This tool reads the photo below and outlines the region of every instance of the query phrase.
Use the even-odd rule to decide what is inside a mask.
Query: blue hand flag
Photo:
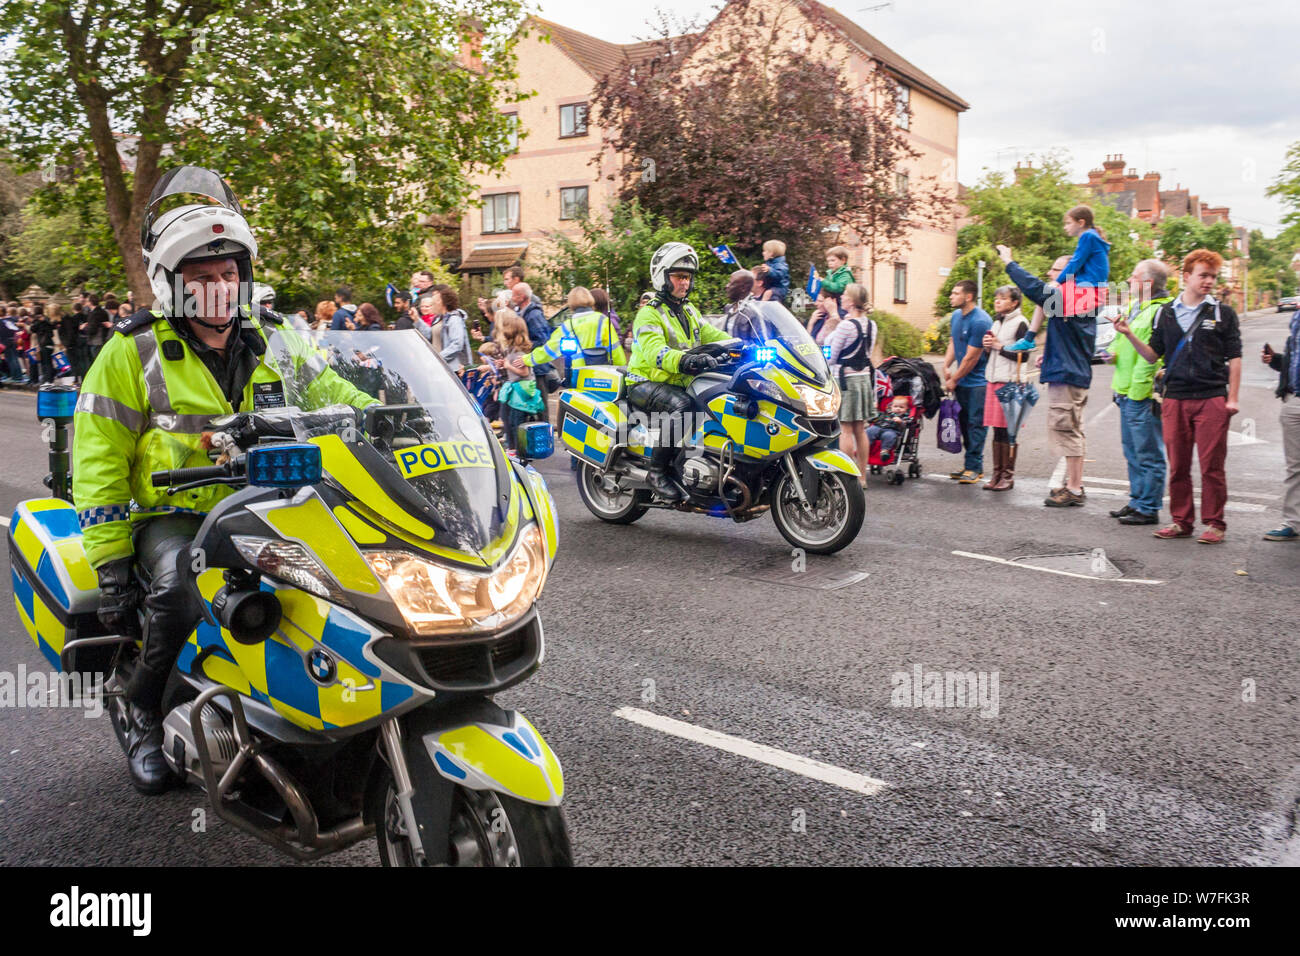
[[[399,290],[390,282],[386,287],[386,300],[389,307],[392,307],[394,303],[394,297]]]
[[[727,244],[722,244],[717,246],[710,246],[710,249],[721,262],[726,265],[734,265],[739,266],[739,262]]]
[[[814,264],[810,264],[809,276],[805,288],[806,292],[810,298],[816,298],[821,288],[822,283]]]

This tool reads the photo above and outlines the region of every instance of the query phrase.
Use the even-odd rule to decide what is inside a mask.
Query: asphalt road
[[[1260,540],[1277,522],[1282,465],[1273,374],[1257,362],[1261,342],[1281,343],[1289,315],[1264,314],[1248,321],[1241,422],[1254,421],[1230,446],[1228,536],[1223,546],[1154,539],[1150,528],[1117,526],[1105,513],[1125,501],[1117,412],[1109,400],[1110,368],[1097,367],[1088,409],[1087,507],[1058,510],[1041,506],[1056,462],[1047,459],[1042,409],[1025,425],[1016,489],[1000,496],[931,476],[895,488],[873,478],[863,533],[849,549],[792,574],[793,555],[768,518],[739,525],[703,517],[653,512],[631,527],[604,526],[582,508],[564,459],[541,462],[561,515],[560,555],[541,603],[548,642],[546,660],[535,679],[499,697],[531,717],[565,764],[569,827],[579,864],[849,864],[1228,865],[1300,862],[1293,822],[1300,788],[1296,609],[1300,600],[1300,546]],[[0,864],[283,864],[278,854],[210,817],[204,833],[191,827],[204,798],[193,788],[147,799],[131,791],[110,725],[74,709],[0,709]],[[45,458],[30,396],[1,392],[0,514],[25,497],[40,496]],[[898,706],[915,669],[980,673],[988,693],[981,707]],[[1125,576],[1120,580],[1070,577],[957,554],[1006,559],[1097,550]],[[8,592],[0,613],[0,672],[46,664],[18,624]],[[936,450],[931,422],[921,443],[924,468],[945,475],[960,460]],[[362,845],[325,863],[376,863],[373,845]],[[811,586],[853,570],[866,578],[832,591]],[[701,730],[730,735],[721,748],[699,740]]]

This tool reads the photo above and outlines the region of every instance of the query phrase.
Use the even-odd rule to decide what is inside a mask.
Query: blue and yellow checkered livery
[[[16,608],[22,625],[46,659],[56,668],[61,667],[61,655],[66,642],[76,635],[78,619],[93,618],[98,605],[99,593],[97,575],[86,560],[81,529],[73,504],[59,499],[36,499],[20,503],[11,516],[9,536],[12,581]]]
[[[625,394],[625,380],[624,373],[614,366],[601,365],[577,369],[574,388],[595,400],[601,402],[615,402]]]
[[[626,413],[616,400],[604,401],[578,389],[567,389],[560,393],[561,429],[561,441],[572,454],[596,466],[604,466],[616,442],[620,429],[626,429]],[[615,392],[622,388],[620,382]]]
[[[371,642],[386,636],[361,618],[307,592],[288,587],[277,588],[263,580],[262,589],[275,592],[284,614],[275,634],[257,645],[237,643],[226,629],[201,621],[182,649],[178,661],[179,669],[223,684],[270,707],[293,724],[308,730],[327,730],[367,722],[408,701],[414,695],[432,696],[387,668],[365,649]],[[198,577],[199,590],[208,605],[224,582],[221,571],[210,568]]]
[[[817,437],[814,433],[801,429],[797,423],[797,416],[791,409],[763,400],[757,402],[757,413],[752,419],[735,413],[734,408],[737,398],[734,394],[724,394],[712,400],[708,406],[714,417],[703,423],[693,437],[694,442],[708,448],[721,449],[730,441],[734,446],[735,453],[752,459],[761,460],[782,454]]]

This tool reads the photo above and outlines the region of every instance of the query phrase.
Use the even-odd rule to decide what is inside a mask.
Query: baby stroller
[[[908,403],[908,425],[896,444],[887,451],[882,451],[879,439],[871,442],[869,464],[871,474],[884,474],[892,485],[901,485],[905,479],[902,465],[907,464],[906,478],[920,478],[923,472],[919,460],[919,446],[924,418],[933,418],[938,411],[942,397],[942,389],[937,373],[925,359],[907,359],[891,357],[876,372],[876,385],[877,408],[883,410],[897,397],[905,397]]]

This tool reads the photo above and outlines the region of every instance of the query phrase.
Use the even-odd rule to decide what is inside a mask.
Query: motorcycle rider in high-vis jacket
[[[668,242],[652,255],[650,268],[655,297],[638,311],[633,325],[635,339],[627,377],[632,384],[628,392],[629,403],[647,413],[665,413],[659,439],[647,471],[647,483],[656,494],[669,501],[680,501],[685,495],[667,475],[674,454],[688,436],[683,433],[693,403],[685,389],[694,376],[717,367],[717,360],[705,354],[686,355],[686,351],[702,344],[727,340],[730,336],[704,321],[697,307],[688,301],[700,263],[694,248],[684,242]]]
[[[125,692],[112,700],[113,724],[127,757],[131,782],[141,793],[160,793],[171,779],[162,751],[161,698],[178,653],[201,615],[197,597],[184,587],[179,562],[185,561],[206,512],[235,489],[220,484],[174,494],[151,485],[151,472],[210,464],[202,435],[213,417],[284,406],[284,384],[275,362],[263,361],[270,335],[284,319],[252,303],[252,263],[258,248],[234,195],[216,173],[185,165],[166,173],[154,188],[142,227],[142,251],[156,306],[122,320],[85,377],[74,417],[73,492],[88,561],[98,573],[101,592],[98,617],[114,634],[138,633],[140,606],[144,609],[143,648],[133,667],[115,673],[109,685]],[[314,406],[341,403],[360,408],[375,402],[329,369],[324,358],[304,346],[295,376]],[[218,204],[190,203],[163,212],[159,208],[165,198],[182,194],[205,196]],[[135,573],[137,563],[149,583],[142,590]]]

